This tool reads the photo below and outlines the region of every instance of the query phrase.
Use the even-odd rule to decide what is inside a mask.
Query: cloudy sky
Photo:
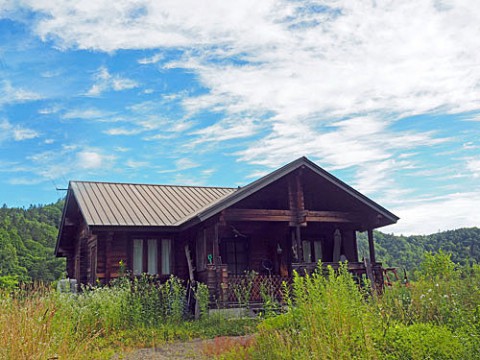
[[[0,202],[13,206],[53,202],[63,195],[69,179],[150,183],[236,186],[245,184],[294,159],[304,155],[401,217],[400,223],[383,231],[410,234],[480,225],[480,4],[479,0],[315,1],[136,0],[132,1],[0,0]]]

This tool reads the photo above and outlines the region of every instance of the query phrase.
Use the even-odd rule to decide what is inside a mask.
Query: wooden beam
[[[374,245],[373,231],[372,229],[368,229],[367,233],[368,233],[369,252],[370,254],[370,261],[372,265],[376,263],[376,261]]]
[[[343,223],[359,223],[361,220],[361,216],[355,213],[332,211],[312,211],[308,210],[304,212],[305,216],[307,222],[320,222]]]
[[[293,210],[261,209],[226,209],[224,212],[224,219],[227,221],[276,221],[293,223],[293,226],[300,225],[299,218],[305,219],[308,222],[352,223],[357,223],[361,220],[359,215],[353,213],[333,211],[316,211],[304,210],[297,212]]]
[[[281,221],[288,222],[294,220],[294,213],[290,210],[261,209],[236,209],[226,209],[224,213],[224,219],[227,221]]]

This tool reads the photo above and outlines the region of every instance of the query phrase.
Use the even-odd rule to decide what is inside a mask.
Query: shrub
[[[389,328],[385,339],[387,346],[385,350],[385,359],[409,359],[413,360],[430,359],[442,360],[467,359],[467,350],[464,344],[447,327],[430,324],[419,323],[408,326],[398,324]]]

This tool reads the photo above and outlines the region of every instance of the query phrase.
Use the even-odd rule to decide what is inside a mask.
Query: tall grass
[[[66,293],[58,293],[46,286],[38,285],[29,290],[19,289],[13,292],[0,290],[0,359],[76,359],[109,358],[112,354],[110,347],[151,346],[159,342],[202,336],[210,334],[202,328],[201,323],[214,328],[210,333],[216,336],[221,330],[225,333],[234,331],[218,324],[214,318],[207,318],[208,290],[201,283],[196,289],[196,295],[200,303],[200,309],[205,319],[197,324],[189,322],[189,315],[186,310],[186,289],[182,281],[172,276],[163,285],[147,275],[131,280],[125,277],[117,280],[110,286],[85,289],[80,294]]]
[[[374,294],[364,287],[359,287],[344,265],[336,272],[331,268],[325,276],[319,265],[318,271],[309,276],[295,275],[292,292],[288,297],[288,310],[284,314],[266,319],[258,326],[258,334],[248,349],[242,349],[242,358],[253,359],[480,359],[480,265],[461,268],[452,263],[448,254],[441,253],[436,255],[427,254],[422,270],[417,275],[417,280],[408,287],[398,284],[385,290],[383,295]],[[217,357],[225,359],[235,358],[234,352],[227,352]]]
[[[57,358],[88,359],[90,354],[97,349],[94,344],[97,333],[76,333],[79,323],[70,316],[62,316],[62,305],[57,297],[47,287],[37,286],[35,290],[27,293],[20,291],[15,294],[5,293],[0,293],[0,359],[53,359]]]

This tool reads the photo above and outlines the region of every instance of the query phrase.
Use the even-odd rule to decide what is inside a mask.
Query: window
[[[148,259],[147,263],[148,269],[148,274],[157,274],[158,272],[158,266],[157,261],[158,255],[157,244],[157,240],[153,239],[149,239],[147,243],[148,244],[147,249],[148,247]]]
[[[222,259],[222,262],[227,264],[228,271],[232,274],[236,275],[240,275],[248,269],[248,239],[244,238],[232,238],[228,239],[222,239],[220,246],[220,250]]]
[[[167,275],[171,273],[171,239],[162,239],[161,244],[162,257],[162,261],[161,274],[163,275]]]
[[[322,259],[322,241],[318,240],[311,241],[309,240],[303,240],[302,242],[303,256],[303,261],[306,262],[317,262]]]
[[[134,275],[139,275],[143,273],[147,273],[151,275],[155,275],[159,274],[159,269],[160,269],[160,274],[167,275],[171,273],[171,239],[162,239],[159,244],[158,239],[146,238],[135,238],[133,242],[132,270]],[[160,268],[159,266],[159,257],[161,259]],[[159,250],[159,245],[160,247],[160,253]]]
[[[302,241],[303,254],[303,258],[304,262],[312,262],[312,257],[311,242],[309,241],[304,241],[306,240]]]
[[[143,242],[145,242],[141,239],[134,239],[133,242],[133,274],[136,275],[140,275],[143,271]]]

